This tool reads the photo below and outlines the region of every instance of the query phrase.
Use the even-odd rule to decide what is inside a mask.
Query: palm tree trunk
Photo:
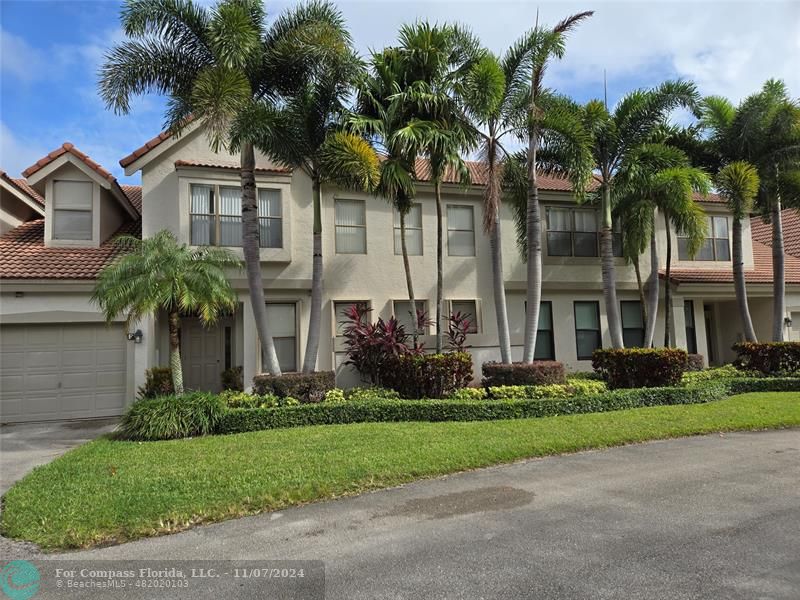
[[[744,271],[742,241],[742,224],[740,219],[734,217],[733,224],[733,274],[735,291],[737,303],[744,332],[746,342],[755,342],[757,341],[753,327],[748,304]]]
[[[436,352],[441,354],[443,347],[443,330],[442,326],[443,320],[443,211],[441,195],[441,183],[439,178],[436,178],[434,183],[435,187],[436,206],[437,216],[437,273],[436,296]]]
[[[783,341],[784,320],[785,312],[785,266],[784,245],[780,196],[776,196],[771,208],[773,275],[773,323],[772,340],[778,342]]]
[[[526,209],[527,258],[526,319],[522,362],[531,363],[534,359],[541,299],[542,272],[541,255],[541,216],[538,195],[538,184],[536,168],[536,155],[538,148],[538,132],[534,130],[529,135],[528,162],[527,166],[528,174],[528,193]]]
[[[671,283],[670,279],[671,269],[672,245],[669,215],[665,211],[664,215],[666,230],[666,260],[665,277],[666,281],[665,286],[665,323],[664,344],[665,348],[670,346],[670,332],[672,316],[671,297]]]
[[[651,233],[650,248],[650,273],[648,279],[648,305],[645,335],[644,346],[648,348],[654,346],[654,337],[657,318],[659,295],[659,275],[658,277],[659,266],[655,225],[655,219],[654,219]]]
[[[184,393],[182,366],[180,351],[180,322],[178,310],[171,310],[168,315],[169,344],[170,346],[170,364],[174,393],[179,396]]]
[[[412,316],[414,324],[413,339],[415,348],[417,347],[418,335],[419,331],[417,325],[417,310],[412,278],[411,273],[409,257],[407,249],[406,236],[405,212],[398,209],[400,222],[400,230],[401,250],[407,287]]]
[[[262,368],[272,375],[280,375],[281,373],[272,337],[269,333],[268,323],[261,268],[257,201],[254,175],[255,161],[253,144],[243,143],[241,151],[242,222],[243,233],[242,240],[251,304],[264,362]]]
[[[490,242],[493,283],[493,289],[501,362],[505,364],[511,364],[511,350],[506,298],[504,283],[501,240],[500,219],[498,214],[495,220],[490,236]]]
[[[647,322],[647,306],[639,262],[639,257],[636,257],[633,263],[637,284],[640,306],[640,311],[643,325]]]
[[[312,373],[316,367],[320,339],[322,298],[323,294],[323,267],[322,244],[321,201],[321,184],[319,176],[314,176],[312,185],[313,193],[313,234],[312,251],[313,255],[312,266],[312,290],[309,323],[308,333],[303,365],[303,373]]]
[[[620,348],[624,347],[621,322],[616,290],[615,261],[613,253],[613,241],[610,190],[609,186],[605,184],[602,197],[603,211],[603,221],[601,229],[601,258],[603,293],[611,342],[613,348]]]

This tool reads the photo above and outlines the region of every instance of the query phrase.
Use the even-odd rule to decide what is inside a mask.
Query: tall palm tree
[[[541,263],[541,218],[538,193],[537,168],[537,153],[540,147],[544,130],[543,118],[547,116],[547,111],[542,109],[541,102],[547,91],[544,85],[544,75],[551,60],[564,57],[566,35],[584,20],[592,15],[594,11],[586,11],[569,16],[551,29],[538,25],[517,42],[516,47],[523,56],[524,71],[528,76],[529,85],[527,123],[528,130],[527,151],[527,173],[528,187],[526,208],[527,272],[526,313],[524,343],[522,362],[532,362],[534,358],[540,308],[542,268]]]
[[[416,192],[415,181],[415,160],[420,151],[411,144],[398,144],[397,132],[407,125],[411,108],[403,104],[402,98],[395,96],[397,91],[406,87],[406,70],[401,55],[397,48],[387,48],[372,54],[370,72],[359,85],[355,112],[350,116],[349,127],[356,132],[369,138],[377,152],[381,155],[379,180],[374,193],[390,202],[399,216],[401,251],[412,318],[418,314],[406,237],[406,218],[411,210]]]
[[[715,173],[727,164],[737,161],[747,161],[756,168],[760,183],[756,200],[757,209],[772,223],[773,284],[773,324],[772,339],[780,342],[783,338],[785,307],[784,249],[781,211],[783,206],[800,206],[800,104],[789,96],[786,86],[782,81],[768,80],[759,92],[749,96],[736,106],[723,97],[713,96],[704,99],[698,110],[700,125],[707,135],[705,153],[705,165]]]
[[[626,161],[618,172],[614,193],[615,217],[620,220],[623,237],[623,256],[638,267],[639,256],[650,245],[650,272],[648,280],[648,293],[646,303],[640,275],[637,267],[637,282],[642,302],[645,326],[644,347],[653,346],[659,297],[659,261],[656,236],[656,214],[662,215],[665,221],[667,254],[666,263],[667,282],[665,290],[665,345],[669,345],[671,333],[671,292],[669,276],[671,269],[672,250],[671,229],[687,238],[687,251],[691,257],[699,250],[706,235],[706,214],[695,201],[695,195],[705,196],[710,188],[710,180],[702,170],[691,166],[689,158],[681,149],[665,144],[672,132],[672,128],[631,152],[630,160]]]
[[[410,120],[394,136],[404,150],[417,149],[428,159],[436,203],[437,227],[436,352],[443,350],[443,211],[441,188],[446,171],[453,170],[464,185],[470,182],[469,172],[460,154],[472,150],[475,145],[474,133],[465,116],[461,99],[462,90],[467,76],[484,53],[477,39],[468,31],[457,25],[434,25],[421,21],[411,25],[405,25],[400,29],[398,50],[405,69],[407,86],[396,94],[395,99],[410,109]]]
[[[131,97],[150,92],[167,95],[166,128],[178,137],[190,122],[202,125],[214,151],[224,147],[240,153],[240,174],[242,194],[242,241],[252,308],[267,372],[280,375],[280,368],[268,325],[259,252],[258,216],[254,172],[255,165],[254,142],[272,128],[276,113],[275,104],[281,94],[295,89],[298,82],[322,58],[339,51],[338,23],[331,19],[332,9],[324,2],[314,1],[294,7],[280,16],[267,28],[261,0],[221,0],[210,10],[191,0],[127,0],[121,12],[122,27],[127,39],[111,48],[100,71],[99,92],[106,105],[120,115],[129,113]]]
[[[241,262],[228,249],[211,247],[193,249],[184,244],[179,244],[171,232],[163,230],[152,237],[142,240],[133,236],[120,236],[116,241],[125,247],[127,252],[102,270],[98,276],[91,300],[98,304],[109,323],[123,313],[129,327],[146,316],[165,310],[168,316],[171,373],[175,394],[184,393],[179,334],[181,314],[196,313],[205,325],[212,325],[221,313],[234,310],[236,302],[236,296],[225,276],[224,268],[242,268]]]
[[[735,291],[746,342],[757,342],[748,305],[743,259],[742,220],[749,216],[753,208],[753,204],[759,188],[759,180],[757,169],[752,165],[743,161],[734,161],[721,168],[715,178],[715,184],[721,195],[725,199],[733,217],[732,264]]]
[[[312,182],[313,227],[312,234],[312,290],[308,334],[302,369],[304,373],[313,372],[316,367],[320,338],[323,290],[323,260],[321,202],[323,182],[330,181],[342,186],[362,190],[369,190],[376,184],[379,174],[379,159],[367,141],[361,137],[343,130],[346,103],[356,81],[362,75],[362,64],[352,48],[352,40],[346,29],[341,13],[330,4],[321,4],[316,9],[325,14],[324,21],[328,24],[327,41],[332,47],[332,51],[319,55],[313,68],[303,71],[294,89],[284,94],[283,102],[272,127],[264,128],[255,139],[255,146],[266,154],[307,174]]]
[[[586,128],[592,132],[593,140],[591,149],[599,182],[598,196],[601,209],[601,241],[600,248],[604,299],[612,345],[616,348],[623,347],[622,328],[616,292],[616,277],[613,246],[613,212],[615,195],[614,190],[616,174],[635,153],[641,145],[649,142],[672,110],[680,106],[693,107],[698,96],[694,84],[681,81],[664,83],[650,90],[637,90],[626,95],[611,112],[603,101],[591,100],[585,107]]]

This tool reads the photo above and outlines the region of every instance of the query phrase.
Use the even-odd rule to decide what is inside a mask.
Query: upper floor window
[[[52,238],[60,240],[92,240],[92,228],[93,183],[86,181],[62,181],[53,182],[53,190],[54,196]]]
[[[707,221],[708,233],[709,237],[705,238],[701,247],[693,259],[689,256],[688,247],[688,238],[678,235],[678,252],[680,260],[717,261],[730,261],[730,252],[728,218],[724,216],[708,216]]]
[[[422,207],[420,203],[413,203],[409,211],[405,217],[405,228],[406,246],[408,255],[413,255],[417,256],[423,254]],[[399,211],[394,210],[394,251],[396,255],[402,254],[401,238],[400,217]]]
[[[578,257],[597,257],[600,253],[600,224],[599,211],[592,208],[575,208],[547,207],[546,212],[547,242],[547,252],[549,256]],[[615,223],[613,233],[613,244],[614,256],[621,256],[621,234],[619,226]]]
[[[335,243],[336,253],[343,254],[367,254],[366,237],[366,208],[364,200],[344,200],[336,199],[335,204]]]
[[[202,184],[191,184],[190,213],[191,241],[192,245],[212,245],[238,247],[242,246],[242,234],[241,191],[239,187]],[[263,248],[282,248],[282,216],[280,191],[273,189],[258,189],[259,245]]]
[[[474,211],[472,206],[447,205],[447,237],[448,255],[453,256],[475,256]]]

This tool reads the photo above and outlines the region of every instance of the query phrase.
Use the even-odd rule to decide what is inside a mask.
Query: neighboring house
[[[120,186],[111,174],[68,143],[24,171],[24,181],[1,176],[3,235],[0,239],[1,421],[82,418],[118,414],[133,398],[147,368],[168,362],[167,326],[164,317],[149,318],[126,332],[121,322],[107,327],[90,299],[94,276],[119,252],[112,239],[118,231],[149,236],[166,227],[184,243],[241,246],[238,157],[213,152],[196,126],[176,140],[163,133],[120,161],[129,176],[141,171],[142,187]],[[410,319],[396,217],[390,204],[374,196],[323,186],[324,301],[318,369],[336,369],[340,386],[358,382],[344,362],[341,313],[350,304],[361,301],[371,307],[373,318],[395,315],[405,323]],[[543,299],[536,356],[560,360],[571,370],[589,369],[592,349],[610,344],[603,303],[597,232],[598,214],[594,208],[576,205],[566,180],[540,177],[543,224]],[[283,370],[299,369],[308,326],[311,285],[311,183],[308,177],[257,155],[256,183],[258,188],[262,267],[271,328]],[[711,364],[731,360],[730,344],[741,338],[732,285],[729,232],[731,218],[719,198],[712,196],[702,203],[711,218],[713,235],[695,261],[681,256],[682,241],[673,235],[674,337],[678,345],[703,354]],[[481,163],[469,163],[474,184],[467,189],[448,178],[444,185],[445,225],[444,286],[447,310],[473,314],[474,328],[468,340],[478,376],[481,362],[499,359],[491,281],[489,244],[481,229],[484,173]],[[262,366],[244,271],[229,275],[241,302],[233,313],[208,330],[192,317],[184,317],[181,335],[186,387],[218,391],[223,369],[243,365],[246,386]],[[432,315],[435,308],[436,268],[435,206],[426,163],[419,161],[419,194],[407,220],[410,257],[417,299]],[[524,322],[525,266],[520,258],[510,209],[502,208],[504,268],[514,355],[520,357]],[[751,241],[749,221],[745,223],[745,264],[756,332],[766,339],[771,324],[770,251],[761,241]],[[634,272],[620,257],[617,274],[626,343],[634,346],[644,333]],[[787,307],[800,312],[800,258],[787,254]],[[659,219],[660,258],[664,261],[664,228]],[[649,275],[649,258],[641,257],[642,277]],[[656,340],[663,341],[663,314]]]

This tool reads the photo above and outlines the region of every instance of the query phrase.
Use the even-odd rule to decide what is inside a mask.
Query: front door
[[[229,366],[230,359],[226,357],[232,346],[230,338],[233,327],[232,319],[228,318],[221,319],[214,325],[206,329],[198,318],[184,318],[181,324],[181,347],[184,383],[186,389],[216,392],[221,391],[221,372]]]

